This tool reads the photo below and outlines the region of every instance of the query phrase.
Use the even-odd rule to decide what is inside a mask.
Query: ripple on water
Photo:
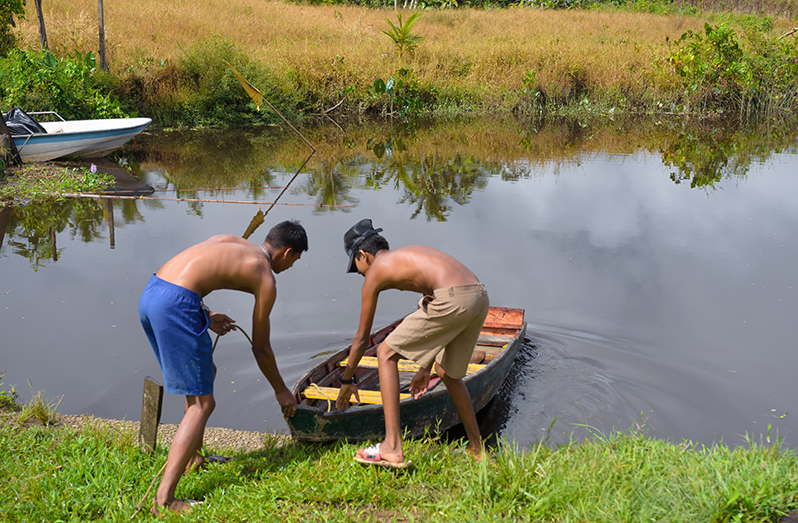
[[[626,430],[639,420],[639,411],[632,407],[626,398],[625,386],[607,374],[602,364],[594,359],[576,356],[569,349],[569,337],[547,332],[529,331],[514,365],[493,401],[477,415],[484,438],[495,441],[496,435],[523,448],[545,440],[551,445],[583,440],[590,434],[607,433],[615,429]],[[449,436],[460,436],[456,431]]]

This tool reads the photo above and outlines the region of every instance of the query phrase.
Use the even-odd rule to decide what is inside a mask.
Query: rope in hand
[[[237,330],[241,332],[246,338],[250,344],[250,345],[254,345],[250,337],[240,326],[235,325],[231,327],[231,330]],[[221,335],[221,334],[217,333],[217,334],[212,347],[212,353],[214,352],[219,339]]]

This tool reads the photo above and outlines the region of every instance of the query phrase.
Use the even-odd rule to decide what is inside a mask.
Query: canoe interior
[[[515,338],[524,324],[524,310],[518,309],[491,307],[488,316],[485,321],[475,348],[475,355],[478,359],[472,359],[472,363],[482,364],[488,367],[501,353],[505,346]],[[326,399],[311,399],[304,396],[303,392],[308,386],[317,393],[317,387],[338,389],[341,385],[340,380],[351,346],[333,355],[303,376],[295,386],[293,391],[299,404],[318,409],[323,412],[336,412],[335,402],[338,392],[331,392]],[[356,372],[359,391],[367,390],[379,392],[379,376],[376,368],[364,368],[359,366]],[[373,333],[370,339],[369,347],[364,356],[376,357],[377,346],[401,323],[401,319]],[[400,392],[406,392],[415,371],[400,372]],[[442,383],[433,377],[428,394],[439,388],[445,389]],[[353,404],[348,410],[367,408],[366,404]]]

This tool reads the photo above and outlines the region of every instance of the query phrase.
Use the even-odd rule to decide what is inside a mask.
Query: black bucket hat
[[[374,230],[371,219],[363,219],[356,224],[347,231],[344,236],[344,247],[346,252],[349,257],[349,261],[347,273],[357,272],[357,270],[354,259],[360,245],[365,239],[374,234],[380,233],[383,229],[381,228]]]

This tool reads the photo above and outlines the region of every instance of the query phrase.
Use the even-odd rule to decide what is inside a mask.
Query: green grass
[[[542,444],[526,449],[505,448],[487,462],[478,463],[457,451],[457,445],[428,437],[408,442],[406,452],[416,465],[411,471],[401,472],[365,467],[351,460],[357,445],[344,443],[324,445],[289,442],[280,447],[268,443],[264,450],[235,454],[237,461],[184,477],[178,486],[177,497],[202,499],[205,504],[180,521],[498,521],[775,521],[798,506],[798,461],[792,451],[748,439],[746,446],[733,449],[724,445],[696,448],[688,442],[677,445],[651,439],[640,428],[625,433],[597,434],[588,442],[551,449]],[[6,521],[129,521],[166,457],[166,449],[159,449],[151,457],[136,448],[134,433],[99,427],[81,429],[25,428],[10,424],[0,427],[0,501]],[[152,492],[144,500],[148,509]]]
[[[70,168],[58,167],[44,163],[30,164],[20,168],[7,170],[5,177],[0,177],[0,208],[4,202],[36,199],[57,198],[62,194],[85,192],[91,193],[103,190],[114,183],[114,177],[106,173],[92,172],[86,168]]]

